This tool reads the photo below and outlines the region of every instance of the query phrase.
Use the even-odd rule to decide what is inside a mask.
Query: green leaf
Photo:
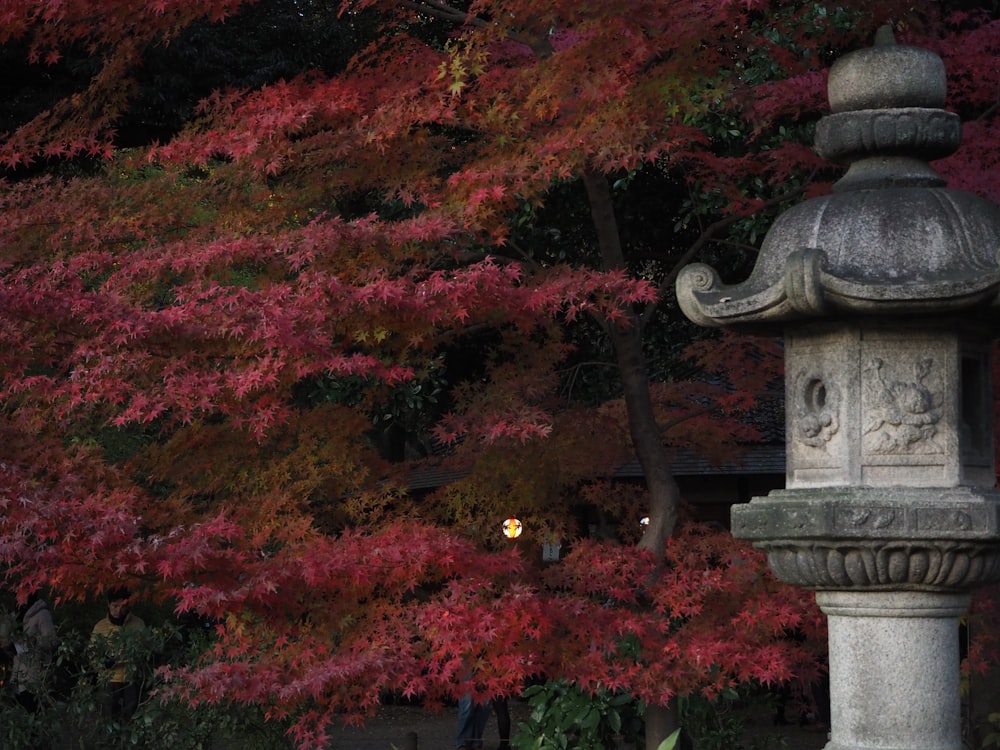
[[[611,728],[615,733],[619,733],[621,731],[622,723],[621,715],[617,710],[611,709],[607,715],[608,722]]]
[[[657,746],[657,750],[674,750],[677,744],[681,730],[677,729]]]

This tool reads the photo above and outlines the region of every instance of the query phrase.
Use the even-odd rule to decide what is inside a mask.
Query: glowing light
[[[642,517],[639,522],[640,526],[644,527],[649,525],[650,520],[648,516]]]
[[[504,536],[510,539],[515,539],[521,535],[523,528],[521,521],[513,516],[504,520],[502,527]]]

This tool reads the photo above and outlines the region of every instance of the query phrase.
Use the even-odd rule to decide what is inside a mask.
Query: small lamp
[[[502,529],[504,536],[510,539],[515,539],[521,535],[523,528],[521,521],[513,516],[503,520]]]

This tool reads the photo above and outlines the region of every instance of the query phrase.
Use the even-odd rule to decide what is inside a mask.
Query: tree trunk
[[[672,533],[677,520],[680,495],[678,487],[670,469],[669,460],[655,417],[649,386],[649,376],[642,351],[641,332],[637,316],[630,316],[628,321],[612,325],[611,333],[617,361],[621,374],[630,434],[637,458],[642,468],[650,500],[649,520],[638,546],[652,552],[659,558],[665,552],[665,541]]]
[[[665,553],[665,541],[672,533],[677,520],[680,495],[656,421],[649,385],[649,375],[642,349],[641,318],[631,312],[624,321],[611,323],[610,332],[622,381],[630,434],[637,458],[642,468],[650,500],[649,522],[637,547],[653,552],[659,559]],[[606,178],[601,174],[586,172],[584,179],[604,266],[608,270],[624,268],[625,264],[610,191]],[[647,750],[653,750],[677,728],[679,718],[675,703],[671,705],[648,705],[646,710],[645,731]]]
[[[654,705],[647,706],[645,714],[645,743],[646,750],[657,750],[659,744],[673,733],[679,727],[679,713],[676,700],[668,706]],[[680,750],[680,744],[676,748]]]

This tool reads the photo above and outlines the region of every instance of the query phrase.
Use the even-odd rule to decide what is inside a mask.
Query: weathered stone
[[[908,106],[939,108],[944,107],[946,96],[946,71],[941,59],[929,50],[888,43],[857,51],[833,63],[828,77],[829,105],[834,113],[857,110],[886,109]]]
[[[777,577],[787,583],[817,590],[853,589],[870,591],[889,590],[960,592],[979,586],[1000,581],[1000,554],[995,545],[931,540],[920,542],[905,540],[824,540],[816,542],[793,540],[769,540],[756,545],[768,553],[769,564]]]
[[[816,599],[828,617],[831,687],[831,739],[825,750],[952,750],[961,747],[961,735],[957,619],[968,606],[968,596],[919,593],[890,593],[820,592]]]
[[[724,285],[713,269],[700,263],[688,266],[678,275],[677,292],[680,306],[689,318],[705,326],[741,325],[758,327],[812,318],[864,314],[901,316],[916,313],[975,313],[981,319],[995,323],[999,316],[1000,266],[995,248],[1000,247],[1000,209],[977,196],[941,188],[893,187],[878,191],[852,190],[812,199],[781,215],[766,236],[753,272],[744,284]],[[884,175],[866,173],[857,180],[882,180]],[[900,179],[913,180],[920,171],[910,168]]]
[[[959,320],[939,319],[924,325],[874,320],[797,327],[786,334],[786,411],[787,483],[788,488],[824,486],[994,486],[992,435],[986,424],[990,400],[989,341],[987,331]]]
[[[926,161],[952,153],[960,142],[958,117],[941,109],[945,99],[943,64],[932,52],[884,44],[849,55],[835,65],[829,79],[832,114],[817,127],[817,147],[822,156],[851,164],[831,195],[807,201],[780,216],[766,236],[754,270],[745,282],[727,287],[709,266],[695,264],[678,275],[677,290],[682,310],[698,324],[783,330],[785,342],[787,488],[732,508],[732,532],[766,551],[772,571],[783,581],[813,589],[829,623],[832,735],[827,750],[960,750],[957,624],[972,588],[1000,580],[1000,493],[994,490],[991,340],[1000,323],[1000,209],[985,200],[949,189]]]
[[[955,313],[1000,325],[1000,208],[980,197],[948,188],[926,161],[951,154],[960,144],[961,128],[957,115],[942,110],[944,73],[940,60],[928,51],[885,45],[851,54],[833,66],[829,83],[834,112],[817,125],[817,148],[822,156],[851,164],[846,174],[835,186],[833,194],[809,200],[780,215],[766,236],[753,271],[744,283],[725,286],[711,267],[696,263],[682,270],[677,282],[678,303],[689,318],[705,326],[738,325],[759,327],[815,318],[842,318],[864,314],[886,316]]]
[[[882,111],[873,116],[870,112],[844,112],[826,117],[817,125],[816,148],[821,156],[831,161],[849,163],[874,154],[887,155],[896,154],[930,161],[950,155],[958,148],[961,138],[961,122],[957,115],[943,110],[911,107]],[[935,172],[915,159],[919,185],[943,185],[945,181]],[[900,184],[898,177],[895,184]]]
[[[819,539],[925,539],[983,541],[994,542],[1000,535],[1000,491],[969,487],[816,487],[816,488],[775,490],[765,497],[754,498],[750,503],[734,506],[732,512],[732,529],[736,536],[756,541],[778,538]]]

